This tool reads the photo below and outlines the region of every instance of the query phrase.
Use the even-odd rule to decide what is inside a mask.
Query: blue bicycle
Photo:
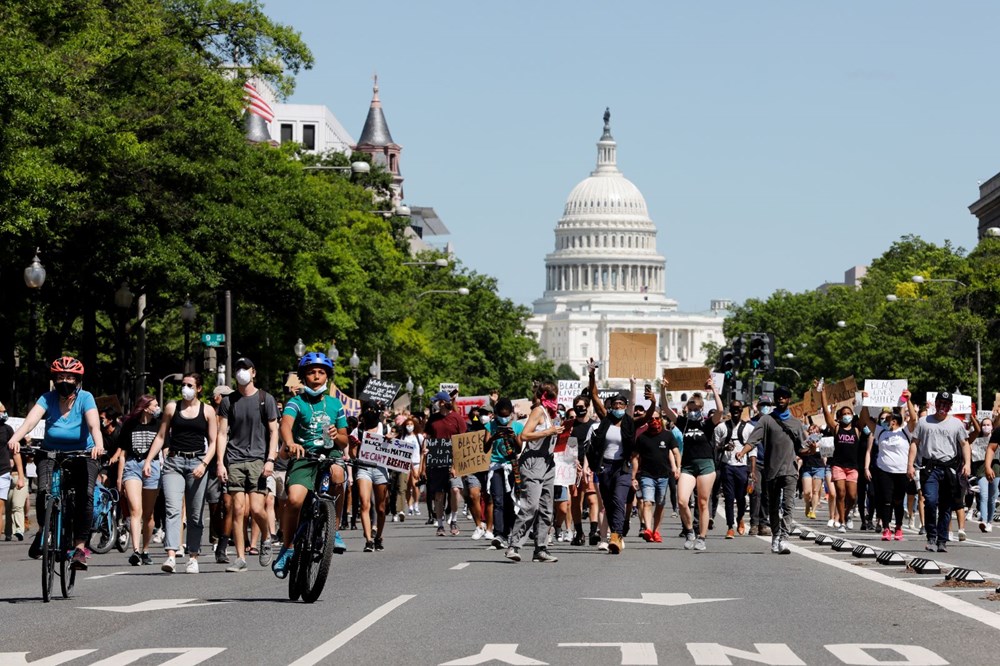
[[[81,451],[67,452],[43,451],[36,448],[35,455],[43,454],[56,462],[52,471],[51,488],[44,494],[45,520],[42,526],[42,589],[44,602],[50,602],[56,569],[58,563],[61,590],[63,597],[68,598],[75,584],[76,570],[71,567],[71,556],[74,532],[72,521],[74,504],[77,500],[75,490],[67,483],[63,484],[64,466],[68,460],[91,457],[89,453]]]
[[[119,531],[119,522],[117,511],[119,496],[117,489],[105,487],[99,480],[95,487],[94,496],[93,518],[91,530],[91,535],[88,545],[93,552],[99,554],[107,554],[112,548],[120,546]]]

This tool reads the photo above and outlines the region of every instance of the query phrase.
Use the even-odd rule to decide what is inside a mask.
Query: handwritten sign
[[[33,443],[38,444],[44,438],[45,426],[45,420],[40,420],[38,424],[27,434],[27,437],[31,439]],[[16,417],[9,417],[7,423],[12,429],[16,432],[24,422],[24,418]]]
[[[796,419],[802,420],[807,416],[806,409],[806,401],[795,403],[789,405],[789,409],[792,414]]]
[[[576,380],[558,380],[558,403],[568,408],[572,406],[573,400],[582,392],[584,385],[582,381]]]
[[[426,439],[427,449],[426,464],[427,468],[450,468],[452,465],[452,445],[450,439]]]
[[[575,484],[576,480],[576,466],[578,459],[578,449],[575,440],[574,440],[562,450],[554,454],[555,467],[554,472],[555,476],[554,481],[554,486],[570,486]]]
[[[832,437],[824,437],[820,439],[819,448],[819,454],[824,457],[829,457],[833,456],[835,447],[834,442],[834,438]]]
[[[489,396],[462,396],[455,399],[453,403],[456,409],[466,416],[468,416],[472,410],[486,406],[489,402]]]
[[[850,400],[853,404],[858,389],[854,376],[850,376],[833,384],[826,384],[826,396],[829,403],[838,403]],[[822,402],[819,391],[811,390],[804,396],[805,408],[805,413],[810,414],[819,410],[822,406]]]
[[[977,420],[981,422],[986,419],[992,419],[993,412],[987,410],[977,410]]]
[[[443,382],[439,384],[439,391],[444,391],[450,393],[454,392],[458,392],[460,385],[457,383]]]
[[[616,331],[610,333],[609,340],[610,353],[609,372],[610,377],[626,377],[635,376],[641,378],[653,378],[656,373],[656,334],[630,333]]]
[[[351,397],[339,389],[335,384],[331,384],[329,393],[341,402],[344,407],[347,416],[359,416],[361,411],[360,405],[360,401]]]
[[[876,379],[869,379],[865,381],[865,391],[868,395],[863,397],[863,405],[867,407],[892,407],[899,406],[903,391],[907,390],[907,379],[886,380]]]
[[[490,465],[490,455],[483,451],[486,432],[483,430],[456,435],[451,438],[453,464],[456,476],[465,476],[488,470]]]
[[[972,397],[970,396],[953,393],[953,399],[952,408],[949,414],[956,415],[962,415],[971,414],[972,408]],[[934,405],[937,396],[937,392],[927,392],[927,400],[930,414],[935,412]]]
[[[706,367],[699,367],[664,369],[663,374],[663,379],[667,382],[671,391],[678,390],[693,390],[704,389],[707,381],[711,378],[711,370]]]
[[[416,444],[397,439],[387,439],[380,435],[371,433],[365,433],[363,441],[359,449],[358,458],[359,462],[375,465],[396,471],[409,472],[412,467],[412,460]]]
[[[361,393],[360,398],[362,401],[367,400],[373,401],[385,406],[391,405],[395,398],[401,386],[399,383],[372,377],[366,383],[364,388]]]
[[[99,412],[105,411],[106,409],[110,408],[119,414],[123,414],[123,408],[117,395],[103,395],[95,398],[95,401]]]

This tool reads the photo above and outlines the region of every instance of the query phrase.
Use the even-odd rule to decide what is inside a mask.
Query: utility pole
[[[233,356],[232,327],[232,300],[231,291],[227,289],[225,292],[225,344],[226,353],[225,374],[225,384],[229,385],[232,378]]]

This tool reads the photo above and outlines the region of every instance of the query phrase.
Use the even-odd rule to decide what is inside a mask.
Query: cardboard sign
[[[512,401],[514,413],[518,418],[522,418],[527,417],[531,410],[531,400],[527,399],[520,399]]]
[[[44,439],[45,426],[45,422],[43,418],[26,436],[31,439],[33,444],[38,444]],[[18,417],[9,417],[7,423],[12,429],[16,432],[24,422],[24,418]]]
[[[671,391],[684,390],[704,390],[706,383],[711,377],[711,370],[706,367],[699,367],[664,369],[663,374],[663,379],[668,382],[668,386]]]
[[[335,384],[330,384],[330,394],[341,402],[345,410],[346,416],[353,416],[358,417],[361,412],[360,401],[351,397],[339,389]]]
[[[401,386],[401,384],[387,380],[378,379],[373,377],[368,380],[360,395],[361,401],[370,400],[379,403],[384,406],[388,406],[392,404]]]
[[[558,380],[558,397],[557,402],[568,409],[571,408],[573,401],[582,391],[584,387],[584,382],[577,380]]]
[[[450,393],[459,391],[459,384],[457,383],[443,382],[439,384],[439,391],[444,391]]]
[[[427,468],[451,468],[453,459],[452,454],[452,444],[450,439],[434,439],[428,438],[426,441],[427,449],[426,464]]]
[[[455,408],[467,417],[473,409],[477,409],[486,405],[489,404],[489,396],[464,396],[460,397],[457,397],[454,401]]]
[[[609,373],[610,377],[626,378],[634,375],[639,378],[654,378],[656,373],[656,334],[616,332],[611,332],[609,342],[610,352]]]
[[[964,415],[971,414],[972,410],[972,397],[970,396],[953,393],[953,402],[950,414],[955,415]],[[934,405],[937,396],[937,392],[929,392],[926,394],[929,413],[935,413]]]
[[[490,454],[483,451],[486,433],[484,430],[455,435],[451,438],[453,465],[456,476],[465,476],[488,470],[490,465]]]
[[[826,395],[829,403],[839,403],[849,400],[853,402],[858,389],[856,382],[852,375],[840,381],[833,384],[826,384]],[[817,411],[823,406],[819,391],[811,390],[802,398],[805,405],[805,413],[811,414]]]
[[[578,449],[575,440],[574,440],[562,450],[554,454],[555,467],[554,471],[555,475],[554,482],[554,486],[570,486],[576,484],[576,466],[578,459]]]
[[[801,421],[806,417],[806,411],[805,409],[806,405],[805,400],[801,402],[795,403],[789,405],[789,409],[792,414],[792,416]]]
[[[113,408],[119,414],[124,414],[124,412],[118,396],[114,395],[103,395],[95,398],[95,402],[100,413],[108,408]]]
[[[869,379],[865,381],[865,391],[868,395],[863,398],[863,406],[870,407],[894,407],[899,405],[901,400],[903,391],[907,390],[907,379],[886,380],[874,379]]]
[[[399,472],[409,472],[412,467],[412,460],[416,444],[397,439],[387,439],[380,435],[371,433],[365,433],[358,455],[359,462],[375,465]]]

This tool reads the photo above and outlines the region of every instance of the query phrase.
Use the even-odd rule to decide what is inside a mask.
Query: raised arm
[[[588,363],[589,377],[589,391],[591,398],[591,402],[594,409],[595,413],[599,419],[603,419],[607,416],[607,411],[603,403],[599,398],[597,389],[596,374],[596,370],[597,366],[592,357]]]
[[[821,409],[828,428],[832,431],[836,431],[837,426],[836,421],[829,407],[825,389],[825,384],[820,388],[818,380],[814,380],[813,387],[820,393]]]
[[[906,426],[908,430],[911,434],[915,431],[918,419],[918,412],[912,398],[912,396],[909,390],[905,390],[902,395],[906,400],[906,406],[908,418]]]
[[[660,398],[660,405],[661,413],[667,416],[670,422],[673,423],[677,421],[677,415],[671,407],[666,395],[670,383],[666,377],[666,370],[664,370],[664,375],[661,379]]]
[[[713,424],[717,426],[721,421],[724,415],[723,404],[720,395],[715,389],[711,376],[707,381],[705,386],[706,390],[712,393],[716,407],[715,412],[712,418]]]

